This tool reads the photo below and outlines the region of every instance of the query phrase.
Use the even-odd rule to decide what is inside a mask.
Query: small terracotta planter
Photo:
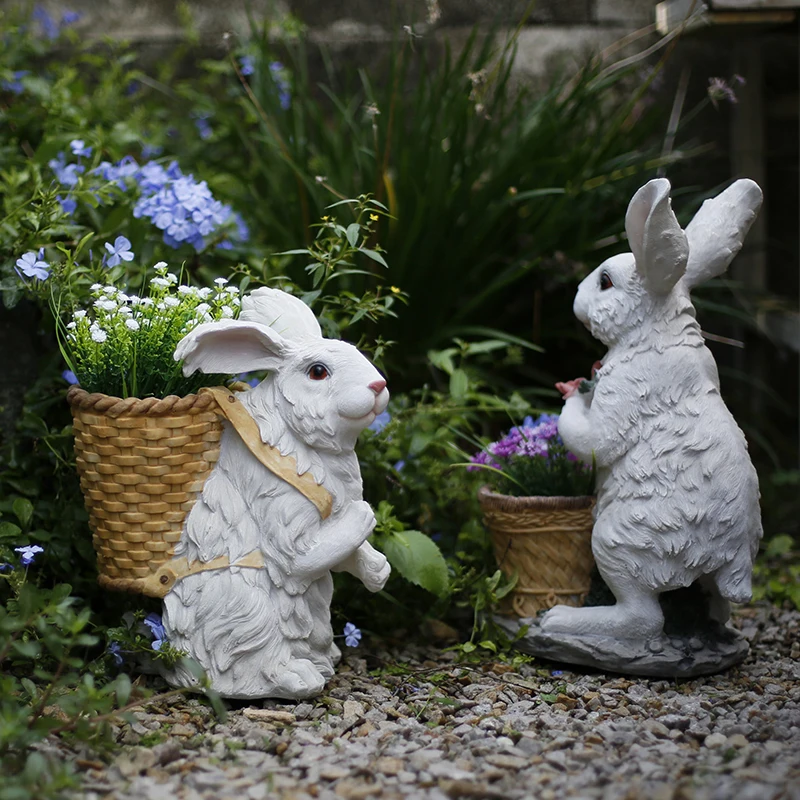
[[[498,566],[508,576],[518,574],[517,584],[500,609],[502,613],[524,617],[531,617],[558,604],[581,606],[589,589],[594,563],[591,546],[594,496],[566,497],[516,497],[494,493],[486,486],[482,486],[478,494],[485,525],[489,529]]]

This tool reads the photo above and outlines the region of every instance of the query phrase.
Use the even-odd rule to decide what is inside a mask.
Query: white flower
[[[133,314],[132,309],[127,306],[123,306],[118,309],[117,313],[121,315],[127,316]]]
[[[132,331],[137,331],[140,327],[139,322],[132,318],[130,318],[125,320],[126,327]]]
[[[176,307],[180,305],[180,300],[175,297],[169,296],[164,299],[165,306],[172,308]]]
[[[116,287],[109,285],[104,287],[103,288],[103,292],[110,297],[118,293],[118,291]]]
[[[67,329],[72,330],[76,328],[77,326],[77,324],[73,321],[74,322],[69,322],[66,326]]]
[[[232,318],[234,313],[232,307],[225,305],[221,307],[222,318]]]
[[[208,313],[204,313],[201,319],[202,319],[203,322],[212,322],[213,320],[212,316]]]
[[[177,283],[178,279],[176,275],[172,273],[168,273],[167,276],[166,276],[170,283],[174,284]]]
[[[131,298],[126,294],[122,292],[120,292],[117,296],[117,301],[121,303],[128,302],[129,302]]]
[[[98,327],[99,328],[91,328],[91,339],[97,343],[102,343],[106,341],[107,337],[107,333],[102,329]]]
[[[183,285],[179,285],[177,289],[178,294],[186,296],[195,294],[195,290],[194,287]]]
[[[79,320],[83,319],[86,315],[87,312],[84,310],[76,310],[73,315],[74,319]]]
[[[139,306],[140,305],[147,308],[153,306],[154,302],[152,298],[147,297],[145,298],[140,298],[139,302]]]
[[[233,305],[239,307],[241,304],[241,300],[237,297],[233,297],[230,301]]]
[[[225,290],[228,294],[235,295],[239,293],[239,289],[237,287],[233,286],[227,286]]]
[[[155,277],[150,280],[150,284],[160,287],[165,288],[169,287],[170,283],[168,280],[162,277]]]
[[[215,278],[214,283],[221,287],[228,283],[228,279],[220,277],[216,279]]]
[[[117,303],[113,300],[104,298],[100,298],[93,303],[94,307],[100,309],[107,311],[113,311],[117,309]]]
[[[166,262],[162,261],[158,262],[154,265],[154,270],[158,272],[166,271],[167,267],[168,266]]]
[[[140,304],[141,300],[137,295],[131,295],[129,298],[129,302],[130,302],[132,306],[136,306]]]
[[[102,285],[98,283],[95,283],[90,286],[91,291],[97,291],[103,289]]]
[[[164,302],[161,302],[157,304],[156,308],[161,311],[162,311],[166,310],[166,306]]]
[[[201,303],[196,307],[195,311],[198,316],[206,313],[210,309],[210,305],[207,303]]]
[[[152,321],[151,319],[147,318],[146,318],[142,320],[142,325],[146,326],[150,326]]]
[[[209,287],[204,287],[198,290],[198,296],[204,300],[208,298],[212,292],[212,289]]]

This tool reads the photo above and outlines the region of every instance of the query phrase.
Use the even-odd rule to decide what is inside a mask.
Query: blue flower
[[[393,466],[393,467],[397,472],[401,472],[404,468],[406,464],[405,460],[401,459],[396,462]]]
[[[44,280],[48,278],[50,273],[49,264],[38,256],[33,252],[27,252],[15,262],[21,273],[28,277]]]
[[[59,183],[70,187],[76,185],[79,179],[77,176],[85,171],[84,166],[77,164],[67,164],[64,153],[60,152],[56,159],[52,159],[48,162],[48,166],[53,170]]]
[[[65,11],[62,15],[61,22],[61,26],[64,27],[71,25],[75,23],[81,19],[82,15],[81,13],[73,11]]]
[[[75,139],[70,142],[70,147],[73,154],[79,157],[90,157],[93,149],[89,146],[85,146],[84,141],[79,139]]]
[[[68,384],[73,385],[78,384],[78,379],[73,371],[69,370],[64,370],[62,373],[62,377]]]
[[[368,426],[368,430],[379,433],[387,426],[391,419],[391,415],[386,411],[385,411],[378,415],[377,415],[373,422]]]
[[[123,659],[121,647],[118,642],[111,642],[108,647],[107,651],[113,658],[116,666],[121,666],[123,662]]]
[[[129,262],[133,260],[135,254],[130,250],[131,246],[130,240],[123,236],[118,236],[113,245],[107,242],[103,245],[110,255],[107,262],[109,267],[113,267],[119,264],[122,260]]]
[[[5,562],[1,563],[0,564],[0,573],[5,572],[13,571],[14,568],[12,564]]]
[[[276,61],[270,63],[269,67],[272,78],[278,90],[279,100],[279,104],[283,110],[288,110],[291,104],[291,98],[290,85],[285,76],[285,70],[284,65],[280,62]]]
[[[359,628],[352,623],[348,622],[345,626],[343,631],[346,645],[350,647],[357,647],[362,637],[362,634]]]
[[[58,194],[57,199],[61,205],[63,213],[70,216],[75,212],[77,207],[77,203],[74,199],[69,197],[63,198]]]
[[[550,675],[557,677],[561,676],[565,673],[561,670],[552,670]]]
[[[213,130],[208,120],[210,116],[210,112],[196,112],[192,114],[194,119],[195,125],[202,140],[208,140],[213,134]]]
[[[253,74],[255,70],[253,59],[252,55],[243,55],[239,59],[241,71],[243,75],[248,76]]]
[[[29,545],[27,546],[15,548],[15,552],[21,553],[20,559],[23,566],[27,567],[33,562],[37,554],[44,552],[43,548],[37,545]]]
[[[143,144],[141,151],[142,158],[149,158],[153,157],[158,156],[163,152],[163,147],[156,145]]]
[[[166,641],[166,635],[161,616],[155,613],[151,612],[145,618],[143,622],[150,630],[153,638],[152,649],[158,651]]]
[[[51,40],[58,38],[59,34],[59,26],[49,14],[42,6],[37,4],[34,9],[32,16],[40,25],[42,33],[45,37]]]
[[[0,81],[0,88],[11,93],[18,95],[24,91],[24,87],[21,81],[21,79],[29,74],[29,70],[20,70],[12,73],[12,79]]]

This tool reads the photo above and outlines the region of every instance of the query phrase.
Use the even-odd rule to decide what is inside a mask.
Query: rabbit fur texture
[[[664,621],[658,594],[698,582],[709,597],[709,618],[724,625],[729,617],[729,601],[740,603],[750,600],[752,567],[762,532],[757,474],[749,458],[745,438],[721,398],[716,362],[704,342],[689,292],[700,283],[724,272],[738,251],[762,203],[761,189],[751,180],[739,180],[715,198],[706,201],[684,232],[671,209],[669,181],[657,178],[644,186],[633,196],[625,219],[631,252],[607,259],[578,286],[573,313],[609,349],[592,382],[579,387],[579,380],[560,385],[565,401],[558,428],[565,445],[588,464],[595,458],[597,470],[597,500],[591,544],[600,573],[615,596],[617,605],[586,608],[554,607],[541,619],[543,632],[648,639],[662,634]]]
[[[308,473],[333,496],[332,514],[324,521],[311,501],[260,463],[229,424],[225,422],[220,455],[186,521],[174,556],[206,563],[224,554],[232,564],[253,551],[261,551],[265,568],[228,567],[189,576],[178,582],[164,599],[164,626],[170,643],[186,652],[204,667],[215,690],[225,697],[245,699],[267,697],[297,699],[320,694],[341,654],[333,640],[329,610],[333,587],[331,570],[352,572],[373,592],[383,588],[391,570],[385,558],[366,541],[375,525],[374,513],[362,497],[362,482],[354,448],[358,435],[387,407],[389,396],[384,378],[353,345],[323,338],[315,316],[301,300],[277,289],[259,288],[243,298],[240,318],[200,324],[182,339],[174,354],[187,376],[196,371],[233,374],[255,370],[270,370],[266,380],[237,396],[257,423],[263,440],[296,460],[298,474]],[[176,685],[193,685],[194,677],[178,669],[166,677]]]

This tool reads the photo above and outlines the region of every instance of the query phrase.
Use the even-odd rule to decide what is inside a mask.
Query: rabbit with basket
[[[609,349],[591,382],[580,379],[557,385],[566,399],[558,428],[567,448],[597,468],[597,500],[592,546],[599,571],[616,598],[616,605],[576,608],[557,606],[542,617],[541,628],[546,634],[589,635],[648,640],[660,636],[665,621],[658,596],[663,592],[698,583],[707,597],[709,619],[724,625],[729,618],[729,603],[750,600],[752,566],[762,532],[757,475],[749,458],[745,438],[721,398],[716,364],[704,341],[689,294],[697,284],[723,273],[739,250],[762,202],[762,192],[752,180],[739,180],[715,198],[706,201],[684,232],[671,209],[669,181],[657,178],[636,192],[626,214],[626,230],[632,252],[609,258],[580,284],[574,303],[574,315]]]
[[[375,525],[374,513],[362,497],[362,482],[354,447],[358,435],[387,407],[389,396],[384,378],[354,346],[341,341],[324,339],[315,316],[301,300],[276,289],[260,288],[243,298],[241,317],[199,325],[181,340],[174,355],[187,375],[195,371],[232,374],[254,370],[270,370],[267,379],[237,398],[255,422],[255,436],[272,447],[277,459],[289,460],[292,474],[283,478],[263,466],[233,426],[225,424],[219,458],[189,514],[174,556],[201,567],[177,581],[164,598],[164,626],[170,642],[203,665],[218,693],[229,698],[301,698],[319,694],[339,658],[330,623],[331,571],[349,571],[374,592],[382,589],[391,571],[385,557],[366,541]],[[178,685],[192,685],[194,678],[179,669],[168,678]],[[312,501],[320,492],[328,501],[328,507]],[[298,475],[310,485],[310,490],[299,491]]]

